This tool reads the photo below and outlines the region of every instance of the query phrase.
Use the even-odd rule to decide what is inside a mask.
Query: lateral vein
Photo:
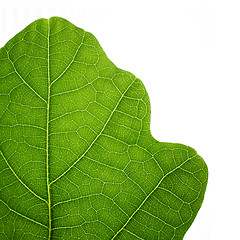
[[[72,60],[71,61],[62,73],[54,80],[53,81],[51,84],[52,85],[60,78],[64,75],[64,74],[70,67],[73,63],[80,49],[83,44],[83,43],[85,36],[86,32],[84,32],[84,34],[82,38],[82,40],[75,53]]]
[[[8,162],[4,155],[2,151],[0,149],[0,152],[4,160],[9,168],[13,174],[24,187],[35,196],[41,200],[47,203],[48,203],[47,201],[38,195],[25,184],[19,177]]]
[[[47,226],[41,223],[36,221],[36,220],[30,218],[20,213],[19,213],[8,206],[8,204],[7,204],[2,200],[0,198],[0,200],[9,210],[18,215],[26,219],[39,225],[45,228],[49,228]]]
[[[5,48],[5,50],[7,53],[8,58],[10,62],[11,63],[13,68],[15,72],[18,76],[29,89],[37,95],[40,99],[46,103],[48,102],[35,90],[27,83],[18,71],[15,66],[15,65],[11,59],[10,58],[9,53]]]
[[[133,213],[126,222],[118,231],[113,237],[111,240],[115,239],[118,235],[126,226],[129,222],[140,209],[151,195],[152,195],[161,184],[166,177],[178,169],[182,166],[187,162],[189,161],[196,156],[197,156],[197,154],[189,158],[178,166],[173,169],[170,171],[164,176],[163,176],[159,182],[156,186],[146,197],[139,206]]]
[[[132,82],[124,92],[117,103],[115,107],[111,113],[109,117],[103,127],[99,134],[97,135],[93,141],[86,150],[72,165],[59,176],[54,180],[50,183],[50,185],[52,184],[61,178],[71,169],[84,157],[93,145],[101,135],[105,129],[110,120],[113,115],[115,111],[119,105],[122,99],[126,93],[130,88],[136,80],[136,79],[132,81]]]

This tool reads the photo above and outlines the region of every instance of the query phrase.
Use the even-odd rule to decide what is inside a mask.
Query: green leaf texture
[[[159,142],[152,137],[150,130],[150,105],[148,95],[141,81],[132,74],[118,68],[109,60],[96,39],[92,34],[79,28],[62,18],[55,17],[50,19],[40,19],[32,23],[8,42],[0,51],[0,239],[32,240],[51,239],[100,239],[133,240],[141,239],[176,240],[183,239],[184,235],[192,223],[202,203],[207,183],[207,166],[195,150],[185,145]]]

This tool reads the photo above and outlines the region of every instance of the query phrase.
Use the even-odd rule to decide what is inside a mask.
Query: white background
[[[151,129],[153,136],[160,141],[175,142],[182,143],[194,147],[205,160],[209,168],[209,181],[203,205],[195,221],[183,240],[239,240],[240,208],[239,179],[240,163],[239,151],[240,147],[240,110],[240,96],[239,92],[240,68],[240,1],[204,0],[199,1],[195,0],[158,1],[150,0],[98,0],[74,1],[68,0],[62,1],[12,1],[1,1],[0,14],[0,48],[16,34],[33,21],[43,17],[60,16],[66,18],[74,24],[94,34],[97,38],[110,59],[119,67],[133,73],[143,81],[149,94],[152,108]]]

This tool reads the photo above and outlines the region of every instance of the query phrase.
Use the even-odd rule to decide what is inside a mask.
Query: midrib
[[[47,179],[47,183],[48,201],[48,206],[49,224],[49,232],[48,239],[51,239],[51,231],[52,227],[51,220],[51,200],[50,193],[49,174],[49,124],[50,100],[50,62],[49,53],[50,31],[50,27],[49,18],[48,21],[48,64],[48,72],[47,76],[48,80],[48,85],[47,104],[47,117],[46,136],[46,163]]]

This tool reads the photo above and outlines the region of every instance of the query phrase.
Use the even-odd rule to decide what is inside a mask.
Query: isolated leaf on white
[[[178,240],[183,239],[184,235],[192,223],[202,203],[207,183],[207,166],[199,155],[190,147],[179,144],[157,142],[152,136],[150,130],[150,105],[148,95],[142,82],[132,74],[118,68],[109,60],[96,39],[92,34],[79,28],[62,18],[55,17],[50,19],[40,19],[32,23],[8,42],[0,51],[0,239],[32,240],[45,239],[98,239],[105,240],[109,239],[130,240],[139,239]]]

